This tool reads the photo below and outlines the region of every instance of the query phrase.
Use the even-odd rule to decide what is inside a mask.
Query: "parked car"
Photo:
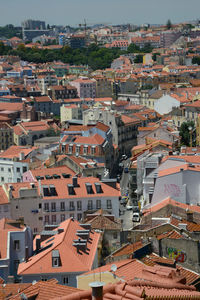
[[[132,208],[133,212],[138,212],[139,214],[140,211],[138,206],[133,206]]]
[[[121,177],[121,175],[119,173],[117,176],[117,182],[120,183]]]
[[[126,206],[128,200],[129,199],[125,196],[124,195],[120,201],[120,204]]]
[[[127,204],[126,209],[128,210],[132,210],[133,208],[134,207],[130,204]]]
[[[135,222],[140,222],[140,216],[138,212],[134,212],[132,217],[132,221]]]
[[[125,154],[123,154],[120,160],[122,161],[127,159],[127,155]]]

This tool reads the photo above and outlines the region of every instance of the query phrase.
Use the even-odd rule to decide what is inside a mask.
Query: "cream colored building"
[[[63,123],[70,120],[74,119],[78,120],[82,119],[82,111],[80,107],[75,104],[70,104],[72,105],[65,105],[61,106],[60,113],[61,111],[61,123]]]

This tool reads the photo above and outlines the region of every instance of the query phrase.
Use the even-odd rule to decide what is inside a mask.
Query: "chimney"
[[[77,177],[73,177],[72,180],[73,187],[77,187],[78,185],[78,178]]]
[[[104,284],[105,283],[101,282],[95,281],[97,282],[93,282],[88,285],[92,288],[92,300],[103,300],[103,288]]]
[[[7,284],[10,284],[15,282],[14,276],[11,276],[11,275],[7,277]]]
[[[25,159],[25,157],[24,152],[20,152],[19,157],[20,162],[21,161]]]
[[[80,224],[80,226],[87,230],[90,230],[91,232],[91,224],[85,224],[87,223],[83,224]]]
[[[27,245],[25,248],[25,260],[27,263],[29,256],[29,249]]]
[[[193,212],[188,210],[186,212],[186,217],[188,218],[186,218],[188,222],[193,222]]]
[[[36,240],[36,252],[40,252],[39,251],[41,247],[41,240],[42,239],[38,238]]]

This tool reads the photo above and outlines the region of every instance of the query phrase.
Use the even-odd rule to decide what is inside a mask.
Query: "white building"
[[[199,188],[200,180],[199,174],[200,170],[200,166],[198,162],[198,164],[187,163],[184,157],[176,158],[171,157],[164,162],[156,169],[152,171],[149,175],[145,177],[143,181],[144,187],[143,191],[144,199],[144,204],[148,206],[154,205],[169,197],[179,202],[187,204],[196,205],[200,203],[200,192]]]
[[[21,182],[23,173],[27,171],[28,169],[28,163],[21,161],[17,158],[13,158],[3,157],[1,155],[0,160],[0,184],[7,183],[12,183]]]

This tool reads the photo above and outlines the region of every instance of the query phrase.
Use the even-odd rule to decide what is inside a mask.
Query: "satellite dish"
[[[117,268],[117,267],[114,263],[111,267],[111,271],[116,272]]]

